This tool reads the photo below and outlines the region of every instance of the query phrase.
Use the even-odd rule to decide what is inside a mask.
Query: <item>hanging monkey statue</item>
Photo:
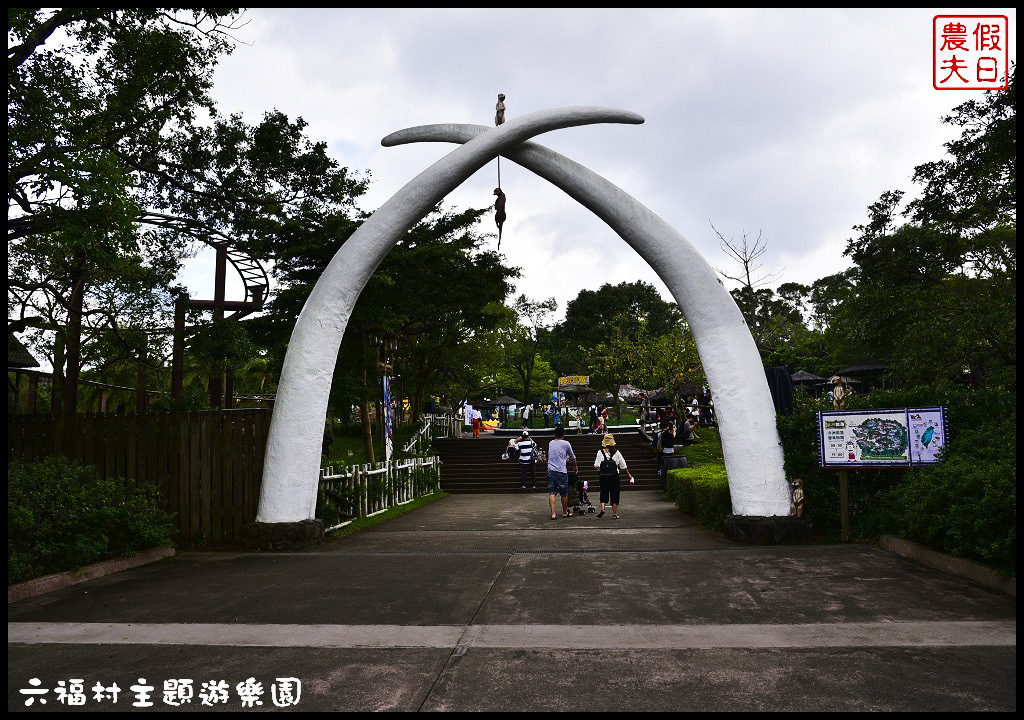
[[[498,228],[498,248],[500,251],[500,246],[502,231],[502,227],[506,219],[506,213],[505,208],[506,200],[506,196],[500,188],[495,188],[493,195],[497,196],[495,203],[495,221]]]
[[[506,197],[500,187],[500,155],[498,158],[498,179],[499,187],[494,190],[494,195],[496,196],[495,207],[495,219],[498,229],[498,249],[500,252],[500,246],[502,231],[502,227],[506,219],[505,205],[506,201]],[[505,95],[499,92],[496,106],[495,125],[499,126],[505,122]]]

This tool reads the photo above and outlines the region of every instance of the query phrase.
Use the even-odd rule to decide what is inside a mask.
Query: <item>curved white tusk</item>
[[[537,143],[525,142],[501,154],[554,184],[600,217],[646,260],[668,287],[683,312],[696,341],[702,364],[713,392],[716,419],[720,430],[734,514],[753,516],[786,516],[790,510],[790,488],[785,479],[782,451],[777,429],[775,408],[757,348],[735,301],[697,249],[671,226],[631,196],[593,171]],[[391,134],[382,141],[385,146],[419,142],[469,142],[491,129],[480,125],[446,124],[414,127]]]
[[[296,522],[314,517],[323,426],[337,355],[349,317],[362,289],[382,260],[404,234],[451,191],[494,157],[540,133],[562,128],[597,123],[643,123],[643,118],[634,112],[600,107],[571,107],[541,111],[514,118],[463,144],[416,176],[378,209],[345,241],[314,287],[297,320],[285,358],[269,432],[257,520],[264,523]]]

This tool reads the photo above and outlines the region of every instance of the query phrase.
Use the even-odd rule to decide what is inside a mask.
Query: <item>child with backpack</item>
[[[606,504],[610,503],[612,507],[612,519],[619,519],[618,509],[620,497],[620,471],[624,471],[632,486],[635,481],[628,469],[624,458],[621,453],[616,450],[614,436],[609,433],[604,436],[601,448],[598,452],[594,465],[599,471],[600,495],[600,511],[597,515],[598,519],[604,516]]]

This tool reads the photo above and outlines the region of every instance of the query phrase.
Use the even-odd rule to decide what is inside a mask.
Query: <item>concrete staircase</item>
[[[441,457],[441,488],[450,493],[526,493],[520,486],[520,467],[517,460],[500,460],[510,435],[498,436],[487,434],[480,438],[438,438],[431,444],[432,451]],[[661,488],[653,449],[636,429],[622,432],[614,432],[616,447],[623,455],[637,483],[632,488],[648,490]],[[596,501],[598,474],[593,464],[601,443],[602,435],[568,435],[564,438],[569,441],[577,457],[583,479],[591,481],[592,501]],[[534,492],[547,494],[546,463],[536,465],[536,487]],[[545,450],[553,435],[531,430],[531,436],[541,449]],[[624,478],[623,489],[629,488],[628,481]]]

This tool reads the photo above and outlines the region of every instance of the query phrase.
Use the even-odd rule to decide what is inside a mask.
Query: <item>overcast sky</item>
[[[738,240],[744,232],[768,238],[764,271],[778,273],[776,282],[810,282],[849,267],[842,253],[853,226],[866,221],[866,207],[888,189],[915,191],[910,179],[915,165],[943,157],[945,143],[959,134],[939,119],[981,91],[939,91],[932,88],[932,18],[937,14],[1000,14],[1009,16],[1009,56],[1015,62],[1016,32],[1014,9],[936,10],[728,10],[250,9],[234,53],[218,67],[214,94],[223,113],[241,112],[251,124],[272,108],[306,119],[310,138],[326,142],[332,155],[351,170],[372,172],[372,183],[360,206],[371,211],[453,147],[438,143],[382,148],[383,136],[409,126],[447,122],[492,125],[497,92],[506,93],[506,118],[555,107],[590,105],[634,110],[646,119],[643,125],[601,125],[557,130],[534,139],[606,177],[667,221],[700,250],[711,265],[735,273],[709,223]],[[556,297],[560,312],[581,289],[643,278],[671,299],[662,281],[622,239],[561,191],[507,160],[501,166],[508,215],[500,251],[523,272],[516,290],[534,298]],[[460,209],[492,205],[497,170],[493,161],[446,198],[444,205]],[[181,278],[196,297],[212,297],[212,252],[204,252],[189,264]],[[241,283],[229,283],[229,299],[241,299]],[[493,232],[493,215],[487,215],[481,229]]]

